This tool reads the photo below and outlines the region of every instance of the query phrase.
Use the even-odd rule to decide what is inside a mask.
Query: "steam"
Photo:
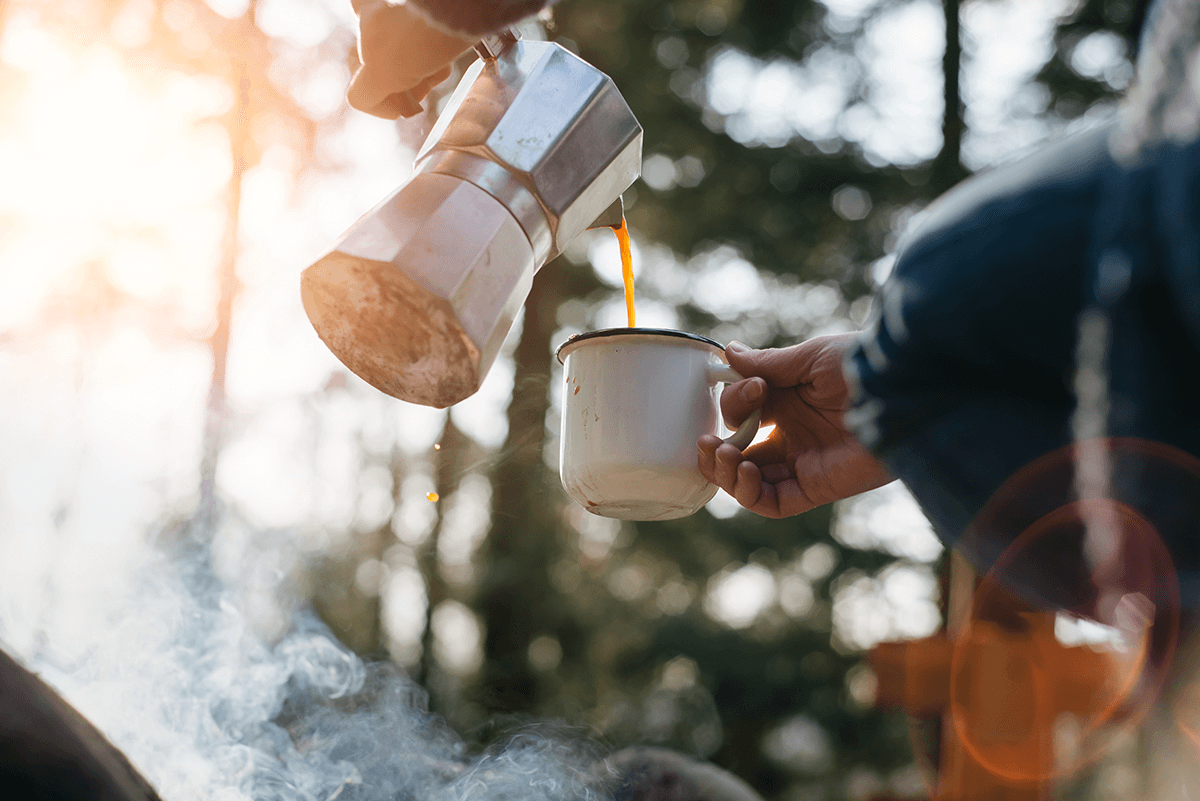
[[[242,607],[243,589],[223,582],[212,570],[208,547],[183,548],[174,558],[149,551],[132,571],[122,599],[95,599],[107,612],[85,635],[77,625],[68,639],[51,625],[21,657],[120,748],[167,801],[319,801],[375,799],[426,801],[599,800],[608,794],[593,766],[599,764],[599,749],[580,736],[544,725],[521,730],[502,745],[471,757],[462,739],[440,718],[428,712],[425,692],[391,663],[366,664],[348,650],[310,612],[295,613],[286,634],[274,641],[263,636]]]

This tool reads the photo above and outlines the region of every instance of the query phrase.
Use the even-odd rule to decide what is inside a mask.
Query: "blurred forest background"
[[[726,766],[772,800],[922,795],[903,715],[874,709],[864,650],[883,639],[925,636],[941,624],[938,578],[943,552],[910,498],[898,485],[785,521],[756,519],[721,495],[697,516],[667,523],[621,523],[591,516],[567,501],[556,478],[559,373],[553,349],[574,332],[621,323],[619,265],[612,235],[593,231],[539,274],[524,312],[483,391],[447,413],[407,405],[381,395],[345,371],[321,346],[300,310],[297,275],[358,216],[403,181],[451,81],[416,119],[391,124],[349,111],[341,98],[356,61],[350,0],[0,0],[0,643],[30,662],[71,653],[147,545],[173,552],[198,544],[267,640],[286,632],[295,610],[311,607],[354,652],[400,664],[429,692],[429,705],[472,742],[484,742],[515,716],[554,717],[587,727],[611,744],[659,743]],[[767,347],[863,325],[897,239],[924,205],[958,181],[1063,132],[1100,123],[1129,81],[1145,1],[1124,0],[562,0],[540,27],[612,77],[645,128],[643,178],[624,196],[636,252],[639,321]]]

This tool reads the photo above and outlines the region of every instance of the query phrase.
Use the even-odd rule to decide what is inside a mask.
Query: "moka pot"
[[[321,339],[346,366],[377,389],[403,400],[442,409],[477,391],[528,294],[535,273],[588,227],[621,223],[621,194],[640,174],[642,129],[609,77],[558,44],[520,39],[508,32],[477,44],[481,56],[467,71],[416,158],[412,178],[352,226],[331,251],[302,272],[302,304]]]

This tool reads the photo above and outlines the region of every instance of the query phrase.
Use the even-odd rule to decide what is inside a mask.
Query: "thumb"
[[[837,334],[817,337],[786,348],[755,350],[735,342],[725,348],[730,365],[744,377],[760,376],[773,388],[783,389],[803,386],[806,400],[810,403],[822,407],[839,408],[844,404],[847,394],[843,364],[844,356],[857,339],[856,334]]]
[[[806,347],[809,343],[784,348],[752,349],[738,342],[731,342],[726,348],[727,358],[731,367],[745,378],[756,376],[763,378],[773,388],[788,388],[806,382],[806,377],[810,373],[814,355],[811,347]]]

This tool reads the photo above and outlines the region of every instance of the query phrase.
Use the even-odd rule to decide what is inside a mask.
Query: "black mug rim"
[[[558,347],[555,352],[556,357],[560,364],[566,363],[562,352],[565,348],[586,340],[605,337],[631,335],[658,335],[692,340],[713,346],[724,352],[724,346],[709,337],[673,329],[626,327],[600,329],[573,335]]]

